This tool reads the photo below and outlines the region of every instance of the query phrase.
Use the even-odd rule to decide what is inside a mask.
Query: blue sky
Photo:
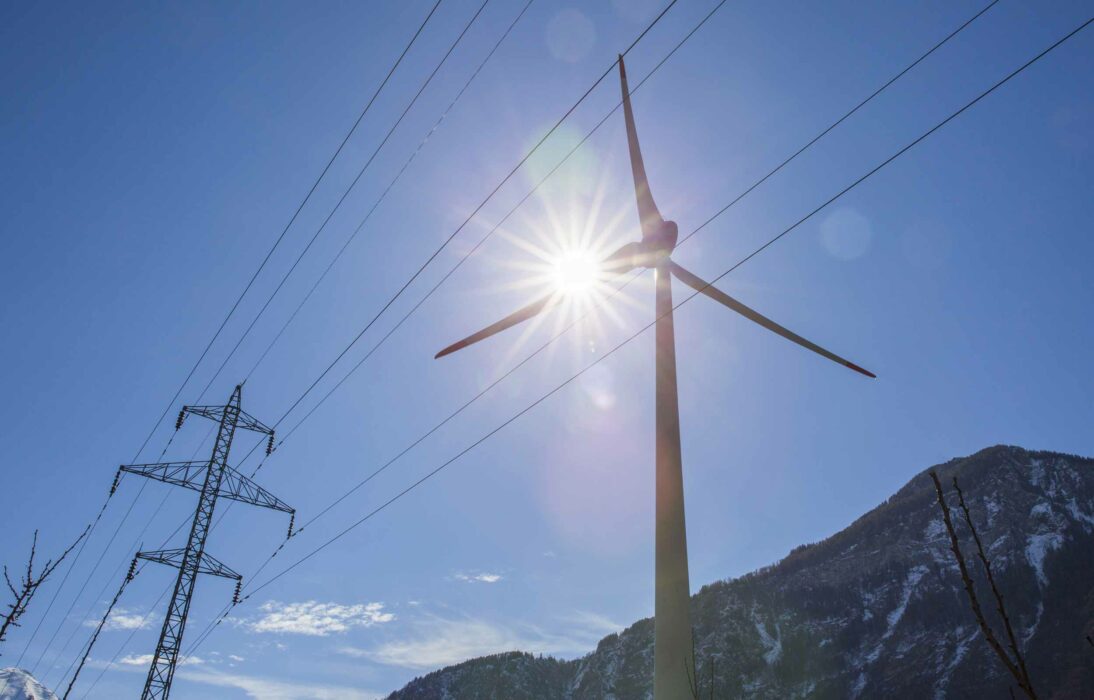
[[[5,494],[0,561],[18,563],[36,527],[45,552],[55,552],[96,514],[118,464],[127,462],[432,2],[4,6],[0,13],[2,199],[0,376],[8,399],[0,409]],[[790,345],[703,298],[682,306],[676,320],[692,587],[744,573],[841,529],[927,466],[995,443],[1094,454],[1090,256],[1094,41],[1086,31],[719,283],[746,303],[880,375],[871,382]],[[394,505],[238,607],[180,672],[172,697],[362,697],[392,690],[425,671],[470,656],[513,648],[573,657],[593,648],[599,637],[652,613],[652,337],[645,333]],[[687,233],[981,7],[979,3],[766,3],[729,1],[633,98],[652,188],[663,212]],[[404,281],[658,12],[659,2],[534,3],[245,386],[244,409],[274,422]],[[542,292],[520,284],[540,262],[524,242],[548,247],[587,229],[604,247],[632,240],[637,231],[621,116],[617,114],[273,455],[258,480],[309,518],[546,340],[572,309],[439,362],[433,353]],[[681,248],[676,261],[711,279],[1087,18],[1089,4],[1004,2]],[[257,580],[281,570],[630,336],[653,318],[649,281],[578,327],[288,544]],[[524,3],[492,0],[202,401],[223,402]],[[193,508],[194,494],[162,485],[126,478],[21,664],[55,684],[89,631],[81,621],[101,615],[138,536],[154,549]],[[192,402],[398,114],[480,4],[478,0],[445,0],[182,395]],[[619,100],[614,75],[599,87],[282,426],[287,429]],[[131,696],[144,680],[141,655],[152,653],[165,605],[140,622],[174,573],[149,566],[128,589],[75,694],[119,651],[91,697]],[[270,511],[235,506],[211,535],[208,551],[248,577],[284,538],[286,519]],[[707,0],[681,0],[627,58],[633,85],[715,4]],[[190,642],[231,597],[230,582],[200,580],[187,636]],[[190,418],[164,458],[181,460],[208,451],[207,427]],[[26,645],[60,579],[41,596],[3,653],[6,666]],[[140,458],[155,461],[172,432],[165,422]],[[83,596],[66,610],[100,558]],[[103,549],[134,501],[116,541]]]

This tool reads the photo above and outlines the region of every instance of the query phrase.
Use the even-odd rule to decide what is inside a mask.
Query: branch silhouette
[[[20,626],[19,620],[25,613],[35,594],[39,588],[89,532],[90,524],[77,538],[56,560],[47,560],[36,575],[34,571],[34,561],[37,554],[38,529],[34,532],[31,548],[24,573],[13,583],[7,565],[3,567],[4,580],[13,598],[12,602],[8,604],[3,620],[0,624],[0,643],[4,642],[11,628]]]
[[[1038,700],[1029,676],[1024,658],[1019,648],[1000,592],[996,584],[991,564],[984,551],[981,540],[973,523],[966,503],[955,476],[953,482],[965,522],[972,534],[977,550],[977,555],[996,601],[997,609],[1003,621],[1013,659],[1009,655],[985,619],[972,579],[953,524],[949,506],[946,502],[941,483],[936,472],[932,470],[929,475],[934,483],[937,499],[950,541],[950,547],[956,561],[969,602],[970,607],[989,646],[1015,680],[1020,690],[1031,700]]]

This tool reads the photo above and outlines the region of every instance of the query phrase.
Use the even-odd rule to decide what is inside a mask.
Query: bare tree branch
[[[997,610],[1003,622],[1009,645],[1025,682],[1025,686],[1032,689],[1032,685],[1025,662],[1014,633],[1011,622],[1005,608],[1002,595],[997,586],[993,573],[990,560],[986,556],[981,539],[972,521],[969,509],[965,501],[956,476],[952,480],[953,486],[957,494],[966,524],[971,532],[975,542],[979,559],[997,604]]]
[[[68,555],[88,534],[90,527],[89,525],[68,548],[55,560],[47,560],[36,576],[34,572],[34,560],[37,554],[37,546],[38,530],[34,532],[30,553],[28,557],[25,574],[19,578],[17,587],[11,580],[6,565],[3,570],[5,581],[11,591],[14,601],[8,604],[3,620],[0,624],[0,644],[4,641],[10,628],[20,627],[19,619],[22,617],[38,589],[64,560]]]
[[[1023,669],[1009,657],[985,619],[976,593],[974,584],[961,549],[951,517],[949,507],[946,502],[940,481],[936,473],[932,470],[929,475],[934,483],[938,503],[941,510],[944,523],[950,539],[950,548],[954,555],[972,611],[987,642],[1000,661],[1015,679],[1019,687],[1030,700],[1038,699]],[[973,531],[979,547],[979,538],[972,526],[970,517],[967,522]],[[998,604],[1002,607],[1001,597],[997,597]],[[990,572],[990,561],[986,566]]]
[[[13,584],[10,579],[7,566],[5,565],[3,568],[3,575],[6,583],[14,598],[18,596],[18,592]]]

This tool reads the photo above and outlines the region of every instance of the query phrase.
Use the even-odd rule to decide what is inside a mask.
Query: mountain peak
[[[58,700],[57,696],[36,680],[30,672],[16,667],[0,668],[0,700]]]

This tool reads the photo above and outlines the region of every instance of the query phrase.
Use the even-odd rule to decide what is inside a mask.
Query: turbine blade
[[[642,245],[636,241],[622,246],[600,262],[600,271],[603,275],[616,276],[627,273],[635,268],[645,264],[646,259]]]
[[[435,359],[445,356],[480,341],[529,319],[559,302],[561,295],[555,293],[551,293],[529,304],[499,321],[443,349],[435,355]]]
[[[765,328],[826,358],[871,378],[876,378],[875,374],[819,346],[789,330],[738,301],[734,298],[704,281],[674,262],[670,262],[671,272],[682,282],[699,292],[715,300]]]
[[[618,59],[623,101],[623,105],[632,171],[641,226],[644,238],[654,235],[661,227],[663,220],[651,193],[638,140],[633,114],[623,57],[621,54]]]

